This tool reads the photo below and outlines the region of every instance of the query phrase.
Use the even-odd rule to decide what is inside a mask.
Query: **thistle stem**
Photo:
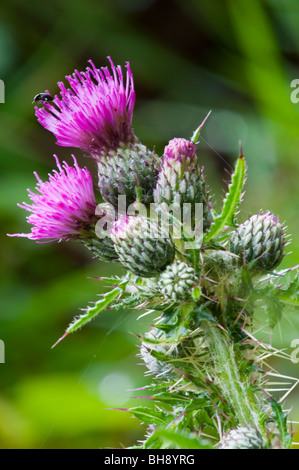
[[[209,348],[214,361],[214,365],[215,379],[219,382],[219,386],[224,396],[233,409],[236,417],[240,425],[250,426],[254,427],[264,434],[260,422],[260,414],[248,394],[246,383],[242,381],[236,360],[233,345],[225,333],[218,327],[210,321],[204,320],[201,324],[208,342]]]

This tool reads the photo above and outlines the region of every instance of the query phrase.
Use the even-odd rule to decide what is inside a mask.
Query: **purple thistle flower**
[[[112,61],[108,56],[112,71],[112,75],[107,66],[97,69],[91,60],[90,65],[85,72],[76,71],[70,76],[66,76],[71,88],[67,89],[62,82],[58,83],[61,99],[56,95],[52,102],[43,102],[43,108],[35,107],[37,119],[44,127],[55,135],[58,145],[65,146],[77,147],[90,154],[96,158],[110,150],[115,150],[121,145],[137,141],[131,127],[135,98],[133,77],[128,61],[126,64],[127,72],[125,85],[122,70],[120,66],[115,67]]]
[[[33,225],[30,233],[14,234],[8,236],[26,237],[32,240],[59,241],[83,236],[95,220],[95,210],[97,205],[94,194],[92,178],[90,173],[87,168],[80,168],[74,156],[74,167],[69,166],[65,161],[61,167],[58,157],[54,156],[59,171],[53,169],[53,174],[49,174],[49,181],[43,182],[40,178],[37,173],[34,173],[38,182],[36,188],[37,192],[28,191],[32,204],[25,203],[17,205],[31,213],[27,218],[28,223]]]
[[[172,165],[175,160],[181,162],[184,160],[188,160],[191,164],[192,160],[197,160],[196,153],[196,144],[183,138],[173,138],[169,143],[164,150],[164,164]]]

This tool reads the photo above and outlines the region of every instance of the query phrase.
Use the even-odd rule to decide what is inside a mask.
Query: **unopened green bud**
[[[263,449],[263,441],[262,437],[258,431],[252,428],[243,427],[239,427],[232,430],[225,436],[221,440],[219,448],[222,449]]]
[[[142,277],[153,277],[158,275],[166,268],[168,264],[172,263],[175,255],[175,248],[170,234],[162,229],[153,221],[142,216],[125,216],[120,217],[115,223],[111,235],[115,249],[119,257],[120,262],[129,270],[135,274]]]
[[[102,197],[106,201],[117,207],[119,195],[126,196],[126,204],[128,206],[137,200],[145,204],[153,203],[153,189],[157,181],[158,167],[160,163],[160,158],[153,152],[137,141],[138,142],[129,143],[120,147],[116,150],[111,150],[106,156],[102,156],[98,163],[98,186]],[[138,192],[140,192],[140,199]]]
[[[230,241],[230,251],[240,256],[240,262],[244,264],[252,263],[253,269],[266,271],[271,270],[278,266],[284,255],[284,247],[286,246],[285,227],[279,223],[279,219],[269,212],[262,214],[260,213],[253,216],[243,223],[231,234]]]
[[[170,299],[174,301],[183,300],[192,297],[192,288],[199,282],[198,276],[195,271],[191,266],[184,262],[177,261],[167,266],[167,267],[161,274],[159,279],[159,283],[160,291],[165,297]]]

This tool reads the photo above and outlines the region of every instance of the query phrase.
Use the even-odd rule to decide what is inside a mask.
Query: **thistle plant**
[[[122,69],[110,60],[111,68],[96,69],[93,63],[84,71],[67,77],[70,88],[59,82],[60,95],[36,108],[36,114],[40,123],[56,137],[58,145],[80,148],[93,159],[98,171],[98,188],[102,200],[96,201],[91,174],[86,168],[80,168],[75,158],[73,167],[56,159],[57,168],[46,183],[37,176],[36,192],[28,191],[32,204],[24,203],[19,206],[30,213],[27,220],[32,226],[30,234],[14,234],[37,241],[66,241],[74,239],[84,244],[100,261],[117,263],[126,269],[123,277],[104,278],[105,284],[114,285],[69,325],[60,340],[79,329],[108,307],[117,311],[125,308],[142,309],[157,316],[149,332],[137,335],[138,355],[144,363],[146,373],[153,382],[142,389],[150,405],[133,407],[127,410],[149,427],[143,440],[131,447],[139,449],[177,448],[252,449],[291,448],[292,432],[282,403],[267,392],[267,383],[272,372],[266,359],[278,353],[274,347],[260,342],[253,332],[258,311],[262,308],[267,315],[269,328],[273,329],[290,304],[295,308],[299,307],[299,278],[295,268],[276,270],[284,257],[288,238],[285,227],[273,213],[262,211],[239,223],[237,217],[246,179],[246,163],[241,149],[220,211],[216,212],[210,196],[204,169],[200,162],[199,139],[202,123],[190,139],[173,138],[165,148],[164,154],[159,156],[140,142],[131,127],[135,100],[133,77],[128,63],[125,83]],[[191,213],[187,231],[183,216]],[[172,211],[174,204],[180,210]]]

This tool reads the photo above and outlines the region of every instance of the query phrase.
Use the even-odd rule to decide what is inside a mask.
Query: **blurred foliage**
[[[136,356],[137,338],[128,332],[142,332],[152,321],[146,317],[137,321],[137,311],[123,313],[107,311],[79,332],[67,338],[54,349],[50,346],[59,338],[74,315],[100,292],[99,282],[89,277],[112,274],[116,267],[97,262],[76,243],[37,244],[25,239],[7,238],[6,233],[27,232],[25,213],[15,205],[27,199],[26,188],[35,186],[34,170],[44,179],[53,167],[53,153],[71,162],[69,149],[57,147],[54,138],[36,122],[32,103],[34,95],[47,89],[57,93],[57,83],[76,68],[83,70],[91,58],[97,66],[107,65],[107,56],[122,65],[129,60],[134,74],[137,101],[133,124],[136,132],[143,142],[161,153],[168,140],[176,136],[189,138],[210,108],[212,113],[202,133],[198,153],[206,169],[207,179],[219,204],[225,187],[224,183],[237,155],[240,139],[249,168],[245,199],[241,209],[240,219],[261,209],[272,211],[286,221],[292,235],[291,254],[284,259],[282,268],[299,264],[299,187],[298,183],[299,167],[299,105],[291,102],[291,81],[299,75],[299,3],[295,0],[212,0],[208,2],[197,0],[72,0],[46,2],[13,0],[2,0],[0,20],[0,78],[5,82],[5,103],[0,104],[0,128],[1,306],[0,337],[5,343],[6,363],[0,365],[0,448],[97,448],[130,446],[143,437],[144,429],[126,413],[107,409],[139,404],[127,390],[143,386],[147,381]],[[290,349],[290,342],[299,335],[299,322],[295,314],[283,319],[273,338],[274,346]],[[285,407],[292,408],[291,417],[299,422],[299,388],[290,394]],[[298,364],[277,361],[273,366],[286,375],[298,376]],[[92,163],[76,150],[75,155],[95,173]]]

